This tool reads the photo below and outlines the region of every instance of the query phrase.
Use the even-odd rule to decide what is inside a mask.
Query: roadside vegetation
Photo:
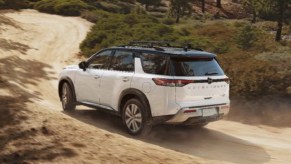
[[[133,40],[163,40],[184,43],[190,43],[194,47],[201,48],[208,51],[216,53],[226,72],[231,77],[231,93],[233,97],[248,99],[258,98],[269,95],[278,95],[283,97],[287,95],[287,89],[291,84],[291,74],[290,69],[291,55],[291,45],[290,41],[291,29],[290,25],[291,11],[291,0],[272,1],[268,0],[244,0],[239,3],[231,3],[232,6],[222,4],[220,0],[210,3],[204,0],[157,0],[159,1],[129,0],[122,1],[116,0],[30,0],[0,0],[0,7],[17,9],[26,8],[33,8],[43,12],[71,16],[80,16],[95,24],[90,33],[80,46],[82,55],[88,56],[103,48],[118,45],[123,45]]]

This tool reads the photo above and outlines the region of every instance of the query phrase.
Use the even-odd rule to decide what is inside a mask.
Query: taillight
[[[154,81],[156,85],[163,86],[176,87],[174,86],[178,87],[182,87],[186,85],[194,82],[194,80],[190,80],[176,79],[172,79],[156,78],[151,79]]]
[[[193,109],[191,110],[185,110],[184,113],[194,113],[198,111],[194,109]]]

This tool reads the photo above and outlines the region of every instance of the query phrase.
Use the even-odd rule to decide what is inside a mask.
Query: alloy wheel
[[[142,125],[142,116],[140,108],[135,104],[128,104],[125,110],[125,121],[126,125],[130,131],[135,132],[139,131],[141,129]]]

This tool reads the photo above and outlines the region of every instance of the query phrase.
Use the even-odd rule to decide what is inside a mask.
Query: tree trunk
[[[149,5],[147,4],[145,4],[145,10],[148,11],[149,9]]]
[[[284,2],[286,1],[284,1],[280,3],[279,6],[279,16],[277,22],[278,22],[278,26],[276,34],[276,36],[275,40],[277,41],[281,41],[282,39],[282,30],[283,26],[284,16],[285,3]]]
[[[205,13],[205,0],[201,0],[202,2],[202,12]]]
[[[217,4],[215,5],[219,8],[222,8],[221,1],[222,0],[217,0]]]
[[[176,17],[176,23],[179,23],[180,18],[180,14],[177,14]]]
[[[176,23],[179,23],[180,21],[181,11],[181,7],[179,6],[175,9],[177,9],[176,14]]]
[[[278,28],[276,34],[276,41],[281,41],[282,39],[282,33],[283,23],[283,19],[279,18],[278,23]]]
[[[253,9],[253,17],[251,22],[254,23],[256,23],[257,19],[257,13],[255,9]]]

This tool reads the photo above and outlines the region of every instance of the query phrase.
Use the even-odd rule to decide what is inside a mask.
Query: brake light
[[[198,111],[194,109],[192,110],[185,110],[184,113],[194,113]]]
[[[194,80],[190,80],[176,79],[170,79],[156,78],[151,79],[154,81],[156,85],[163,86],[176,87],[174,86],[178,87],[182,87],[186,85],[194,82]]]

